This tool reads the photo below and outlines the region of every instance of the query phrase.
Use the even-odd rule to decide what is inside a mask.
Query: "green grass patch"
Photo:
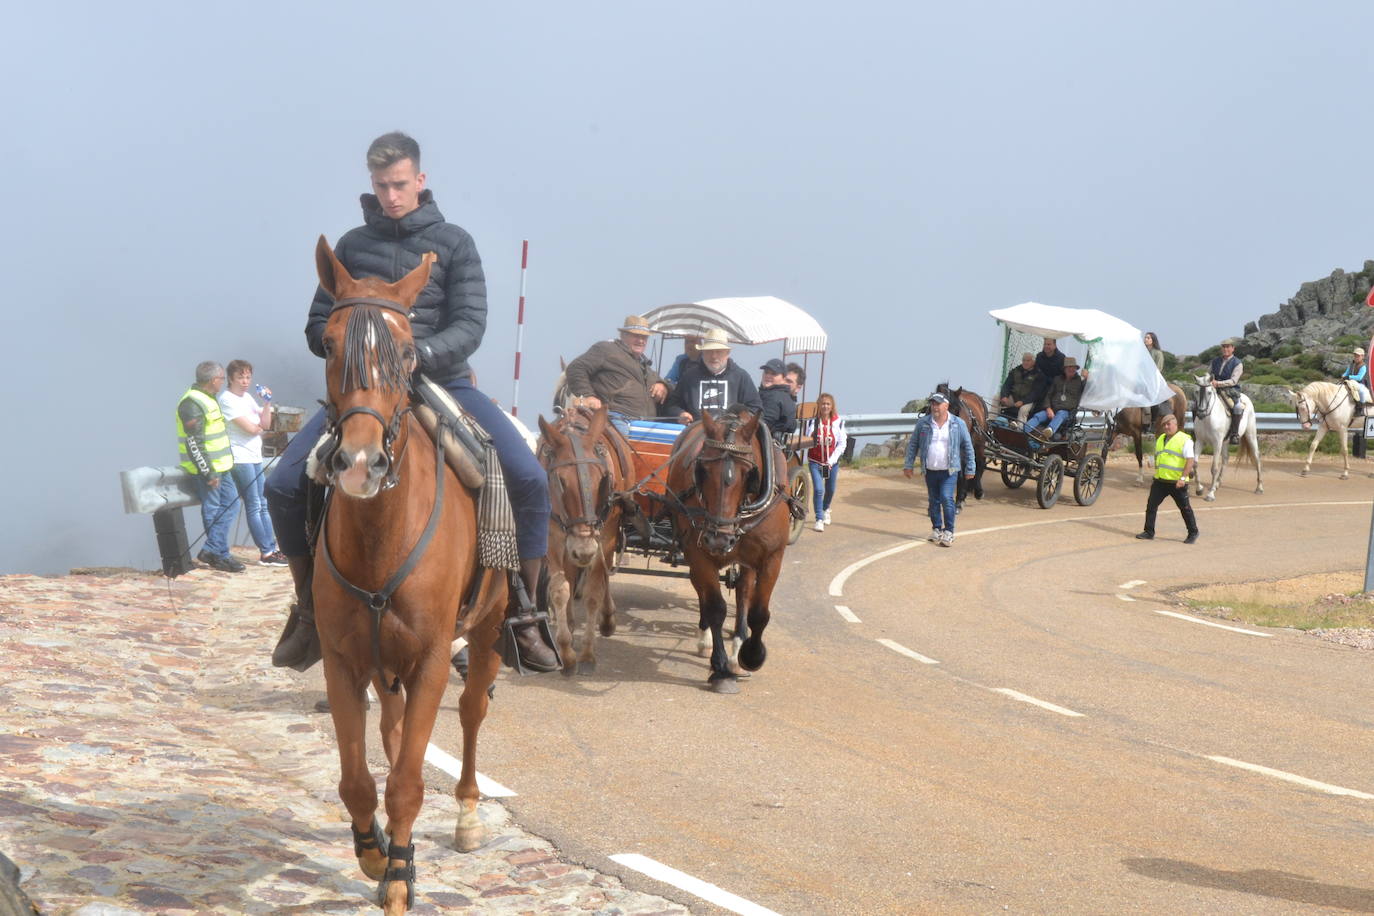
[[[875,457],[871,458],[855,458],[848,466],[857,469],[901,469],[904,465],[904,458],[892,458]]]
[[[1374,603],[1362,600],[1328,602],[1324,601],[1313,602],[1273,603],[1238,595],[1228,601],[1223,595],[1206,601],[1188,600],[1188,607],[1205,613],[1221,611],[1232,620],[1263,627],[1283,627],[1301,630],[1346,628],[1369,628],[1374,625]],[[1354,598],[1360,593],[1355,593],[1347,597]]]
[[[1344,348],[1352,348],[1356,346],[1364,346],[1366,342],[1363,336],[1358,334],[1345,334],[1337,338],[1334,342],[1334,346]]]
[[[1283,448],[1283,452],[1302,456],[1306,456],[1310,447],[1313,431],[1303,431],[1303,435],[1287,443]],[[1329,430],[1318,445],[1317,454],[1336,455],[1342,454],[1339,435]]]

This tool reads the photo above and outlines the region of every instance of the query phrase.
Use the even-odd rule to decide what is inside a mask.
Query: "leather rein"
[[[599,441],[593,446],[594,457],[588,457],[578,428],[570,426],[566,434],[574,457],[548,465],[545,469],[549,476],[551,487],[557,489],[559,498],[550,498],[551,506],[560,508],[551,511],[551,518],[559,524],[565,534],[572,534],[572,529],[580,525],[586,525],[591,528],[594,535],[598,537],[615,499],[609,499],[599,508],[594,504],[593,489],[590,481],[589,466],[601,467],[607,481],[612,477],[608,451],[603,443]],[[553,472],[566,467],[576,468],[582,516],[571,519],[565,518],[561,512],[563,489],[562,477]]]

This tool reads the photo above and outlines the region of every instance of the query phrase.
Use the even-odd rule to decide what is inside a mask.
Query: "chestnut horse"
[[[428,282],[433,254],[396,283],[351,277],[322,236],[315,252],[321,286],[336,300],[325,330],[327,406],[333,449],[323,463],[334,492],[321,525],[312,585],[328,695],[341,761],[339,793],[351,816],[355,851],[364,874],[380,881],[378,895],[387,916],[403,914],[414,900],[413,827],[425,793],[421,766],[448,678],[457,610],[467,595],[473,600],[458,633],[470,643],[470,670],[459,704],[463,735],[463,764],[456,790],[460,811],[454,842],[462,852],[478,848],[484,832],[477,812],[476,741],[501,660],[493,647],[500,635],[509,592],[504,572],[479,568],[475,548],[478,495],[461,485],[411,410],[409,381],[417,360],[407,310]],[[384,792],[388,822],[385,834],[376,825],[377,789],[365,752],[366,688],[370,680],[379,696],[382,743],[391,767]]]
[[[540,415],[541,440],[536,453],[548,476],[552,512],[549,525],[550,605],[557,624],[557,641],[565,675],[591,674],[596,667],[593,621],[597,620],[602,637],[609,637],[615,633],[615,607],[609,590],[609,576],[615,565],[615,554],[623,509],[622,496],[632,484],[633,460],[628,444],[609,421],[605,406],[594,411],[571,410],[551,425]],[[574,623],[573,602],[581,598],[586,614],[581,648],[574,662],[572,650]]]
[[[1116,415],[1117,433],[1131,438],[1138,467],[1137,486],[1144,486],[1147,482],[1143,472],[1143,428],[1152,408],[1131,408],[1122,408]],[[1167,383],[1172,393],[1169,403],[1171,411],[1176,418],[1180,429],[1184,427],[1187,416],[1188,400],[1181,388],[1173,383]]]
[[[960,474],[956,486],[956,510],[961,511],[971,488],[975,499],[981,500],[984,495],[982,476],[986,468],[985,447],[987,424],[987,404],[979,394],[962,388],[951,390],[948,382],[941,382],[936,387],[936,391],[949,397],[950,413],[961,418],[968,427],[974,450],[975,462],[975,474],[971,481]]]
[[[699,601],[699,627],[712,633],[709,688],[719,694],[738,693],[738,672],[732,667],[722,632],[728,606],[722,594],[719,570],[734,563],[740,567],[735,599],[742,615],[747,607],[747,637],[738,631],[735,638],[744,638],[738,653],[738,666],[749,672],[760,669],[767,658],[762,635],[770,619],[769,602],[779,574],[790,531],[792,512],[786,464],[781,448],[772,443],[766,452],[759,438],[759,415],[744,408],[732,409],[718,418],[707,414],[680,434],[669,459],[666,498]]]

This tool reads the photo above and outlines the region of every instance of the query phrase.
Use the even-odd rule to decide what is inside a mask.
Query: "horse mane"
[[[400,349],[386,323],[381,309],[368,305],[353,305],[348,318],[344,334],[342,386],[344,391],[371,388],[371,375],[368,370],[369,354],[375,352],[377,380],[382,390],[406,390],[409,380]]]

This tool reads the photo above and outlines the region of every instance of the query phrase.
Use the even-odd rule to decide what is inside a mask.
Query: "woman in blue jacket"
[[[930,413],[921,417],[917,422],[908,444],[903,473],[909,479],[914,476],[914,462],[919,453],[929,499],[929,512],[933,531],[927,540],[945,547],[952,547],[955,524],[955,499],[957,476],[961,471],[968,480],[975,476],[976,468],[972,440],[966,424],[959,417],[950,415],[948,397],[937,392],[929,398]]]

